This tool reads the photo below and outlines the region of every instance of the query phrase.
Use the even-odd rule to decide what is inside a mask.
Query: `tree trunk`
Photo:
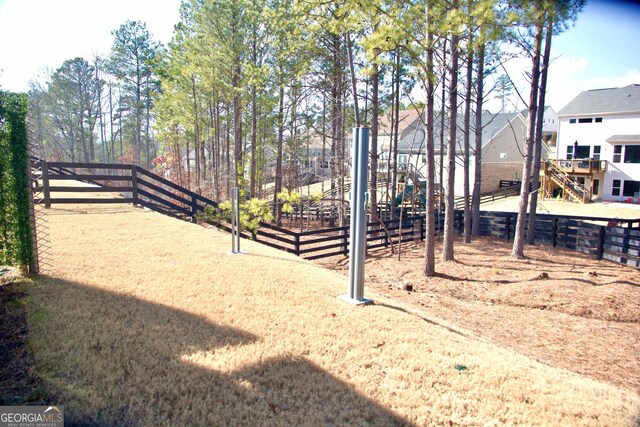
[[[235,60],[235,69],[234,69],[232,85],[234,90],[233,99],[233,118],[234,140],[234,166],[235,185],[238,189],[240,185],[240,177],[244,175],[242,144],[243,140],[242,135],[242,122],[241,105],[240,82],[240,76],[241,70],[240,59],[238,56]]]
[[[230,198],[231,190],[231,179],[232,173],[231,162],[230,131],[229,114],[229,110],[228,106],[225,106],[225,163],[226,196]]]
[[[537,211],[537,203],[539,195],[541,162],[542,152],[542,132],[545,103],[548,69],[550,58],[551,45],[553,25],[553,18],[550,12],[547,18],[547,24],[545,40],[545,47],[542,59],[541,69],[540,84],[538,99],[539,99],[536,123],[535,142],[535,152],[533,162],[532,188],[534,192],[531,196],[529,214],[528,230],[526,240],[527,244],[533,245],[535,241],[535,227]]]
[[[282,169],[283,147],[284,123],[284,82],[280,82],[278,113],[278,137],[276,159],[276,169],[273,202],[273,215],[277,224],[280,225],[281,221],[281,207],[278,201],[278,194],[282,189]]]
[[[145,105],[146,109],[145,116],[145,133],[147,154],[146,159],[146,167],[150,169],[151,167],[151,160],[156,156],[155,150],[152,151],[151,134],[151,98],[149,86],[150,86],[149,79],[149,75],[147,75],[145,88],[146,90],[146,94]]]
[[[442,62],[442,68],[441,75],[442,79],[441,86],[441,100],[440,123],[440,136],[439,169],[438,196],[438,226],[439,232],[441,235],[444,231],[439,228],[442,221],[442,217],[444,210],[444,162],[445,140],[445,125],[446,119],[445,115],[446,107],[446,89],[447,69],[446,65],[447,57],[447,38],[445,37],[443,42],[442,53],[443,57]]]
[[[220,117],[220,103],[216,92],[214,98],[214,107],[213,112],[214,116],[212,125],[214,126],[214,144],[213,163],[214,185],[216,197],[215,200],[220,200],[220,180],[221,160],[221,140]]]
[[[336,112],[337,114],[335,118],[337,135],[336,134],[339,153],[338,158],[339,183],[338,188],[338,196],[341,201],[345,200],[345,174],[346,150],[344,134],[344,105],[343,101],[344,91],[344,76],[342,72],[343,64],[343,47],[341,37],[336,36],[337,45],[336,46],[336,90]],[[339,206],[339,225],[343,227],[346,223],[344,204],[341,202]]]
[[[396,209],[395,200],[397,196],[398,170],[398,147],[400,122],[399,117],[400,101],[400,53],[399,48],[396,47],[394,64],[395,68],[394,73],[394,87],[393,92],[394,116],[391,121],[395,122],[394,131],[391,137],[392,139],[391,166],[391,205],[392,209],[391,214],[391,218],[396,218]]]
[[[372,108],[371,129],[370,165],[370,209],[372,217],[378,217],[377,182],[378,161],[377,152],[378,152],[379,112],[379,67],[377,62],[378,58],[379,50],[375,49],[374,53],[373,68],[373,72],[371,77],[372,83],[371,108]]]
[[[471,90],[472,86],[473,68],[473,59],[474,55],[473,46],[473,34],[469,34],[466,71],[465,104],[463,129],[463,151],[464,149],[463,159],[464,211],[463,224],[463,243],[467,244],[471,242],[471,225],[472,221],[471,217],[470,194],[470,123],[472,95]]]
[[[201,169],[202,171],[201,162],[200,137],[199,120],[199,114],[197,101],[196,86],[195,75],[192,75],[191,78],[192,100],[194,112],[194,144],[195,166],[195,178],[196,192],[201,193]],[[186,153],[189,155],[189,152]]]
[[[529,123],[528,130],[528,135],[525,146],[525,157],[523,166],[522,181],[518,216],[516,225],[512,250],[512,257],[518,259],[524,259],[524,248],[526,217],[528,202],[530,181],[532,170],[532,160],[535,131],[535,125],[537,114],[537,107],[538,89],[540,70],[540,54],[544,22],[544,13],[541,6],[538,10],[539,15],[536,20],[536,30],[534,48],[532,60],[531,86],[529,102],[528,119]]]
[[[135,121],[134,150],[135,164],[140,167],[140,145],[141,123],[141,118],[142,114],[141,109],[141,87],[142,83],[141,70],[141,65],[139,61],[139,57],[136,55],[136,76],[135,85],[136,83],[135,92],[135,115],[136,113]]]
[[[450,80],[448,93],[449,109],[449,130],[447,140],[447,179],[445,203],[445,217],[442,258],[445,262],[454,260],[454,203],[455,165],[457,129],[457,107],[458,61],[459,57],[458,48],[459,36],[452,33],[450,46],[451,52],[451,64],[449,72]],[[452,4],[453,9],[457,8],[457,1],[454,0]]]
[[[473,194],[472,215],[472,236],[476,237],[480,235],[480,202],[481,190],[482,168],[482,130],[483,126],[482,121],[483,94],[484,72],[485,50],[485,45],[479,46],[478,55],[478,67],[477,74],[475,124],[474,136],[475,148],[475,159],[474,182]]]
[[[425,117],[426,151],[426,165],[427,171],[426,194],[425,235],[425,256],[423,268],[423,272],[426,277],[430,277],[435,275],[435,203],[434,190],[435,166],[434,137],[433,132],[434,122],[434,95],[435,91],[433,75],[434,68],[433,63],[434,52],[433,45],[433,35],[430,24],[428,5],[427,6],[427,54],[426,71],[427,85]]]
[[[361,124],[360,117],[360,113],[358,104],[357,85],[357,81],[355,73],[353,58],[352,45],[350,34],[346,35],[348,57],[352,88],[354,106],[355,126],[359,128]]]

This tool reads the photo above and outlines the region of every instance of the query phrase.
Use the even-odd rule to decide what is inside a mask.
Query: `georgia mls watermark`
[[[64,412],[62,406],[0,406],[0,427],[64,427]]]

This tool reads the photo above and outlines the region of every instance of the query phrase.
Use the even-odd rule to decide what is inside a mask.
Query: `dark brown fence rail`
[[[272,224],[262,223],[255,236],[255,240],[264,244],[302,257],[311,260],[340,255],[348,256],[350,245],[349,226],[325,228],[300,232],[296,232]],[[419,215],[398,220],[389,220],[383,221],[384,227],[379,222],[370,222],[367,226],[367,249],[373,249],[408,242],[424,240],[424,218]],[[226,231],[230,230],[229,224],[218,222],[213,224]],[[242,237],[251,237],[243,234]]]
[[[95,163],[50,162],[40,161],[42,169],[43,201],[46,207],[55,204],[81,204],[126,203],[137,204],[160,213],[183,219],[195,221],[196,214],[204,210],[206,206],[216,207],[217,203],[142,168],[134,165]],[[55,185],[50,184],[51,180],[66,181],[71,180],[85,183],[89,186]],[[64,193],[104,193],[104,197],[67,197]],[[52,198],[52,192],[57,196]]]

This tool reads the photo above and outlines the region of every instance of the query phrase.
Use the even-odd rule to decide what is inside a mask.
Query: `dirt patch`
[[[510,257],[511,243],[482,237],[468,246],[456,241],[456,261],[445,263],[439,261],[440,251],[437,247],[437,276],[425,280],[422,274],[424,250],[422,244],[404,245],[400,261],[387,250],[368,253],[365,271],[365,286],[386,296],[406,302],[427,313],[469,330],[491,342],[513,349],[543,362],[625,387],[640,391],[640,271],[606,261],[596,261],[576,252],[541,246],[527,247],[527,260],[517,261]],[[348,274],[348,260],[342,256],[317,261],[326,267]]]

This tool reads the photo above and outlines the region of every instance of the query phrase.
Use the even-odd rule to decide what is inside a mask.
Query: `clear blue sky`
[[[29,81],[36,78],[43,67],[57,68],[67,59],[81,56],[89,59],[94,54],[105,54],[109,52],[112,40],[110,32],[129,19],[145,21],[156,39],[165,43],[170,40],[173,26],[178,20],[179,0],[112,0],[105,2],[94,0],[0,0],[0,88],[16,91],[27,91]],[[583,90],[606,87],[616,87],[640,82],[640,2],[595,0],[589,2],[573,27],[555,38],[552,44],[552,55],[555,59],[551,67],[548,88],[547,103],[557,111]],[[526,61],[516,61],[509,67],[519,88],[526,92],[526,85],[521,77],[523,69],[531,65]]]

